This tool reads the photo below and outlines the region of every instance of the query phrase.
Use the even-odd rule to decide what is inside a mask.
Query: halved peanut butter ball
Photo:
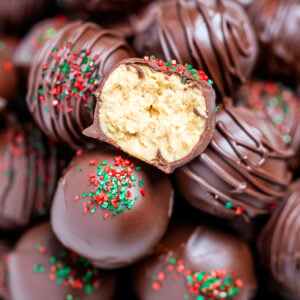
[[[164,62],[152,57],[143,59],[135,58],[121,61],[103,81],[97,93],[97,106],[95,112],[93,125],[84,131],[86,135],[106,142],[119,148],[131,155],[150,164],[155,166],[166,173],[172,173],[174,169],[188,162],[205,150],[212,137],[215,124],[215,93],[212,87],[212,83],[202,71],[195,70],[189,65],[177,65],[176,61]]]

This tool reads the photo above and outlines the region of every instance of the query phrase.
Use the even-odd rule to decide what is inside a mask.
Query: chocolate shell
[[[150,7],[141,19],[136,25],[136,34],[134,42],[134,47],[138,55],[154,55],[165,60],[176,59],[179,64],[190,63],[198,69],[205,71],[214,82],[216,91],[222,96],[230,96],[235,92],[237,87],[243,84],[250,76],[256,60],[257,52],[257,44],[254,31],[245,12],[239,4],[231,0],[215,0],[211,1],[201,0],[178,0],[174,1],[163,1]]]
[[[45,19],[39,22],[31,28],[31,29],[21,41],[18,46],[14,54],[13,59],[15,66],[21,69],[24,79],[28,78],[31,65],[34,57],[37,52],[46,42],[54,37],[58,31],[66,25],[68,20],[64,15],[59,15],[55,17],[50,19]]]
[[[84,23],[80,21],[68,24],[56,34],[54,38],[47,42],[44,46],[37,54],[34,59],[30,74],[28,86],[27,101],[28,107],[34,118],[42,130],[54,140],[62,141],[72,145],[79,145],[86,144],[91,141],[82,135],[82,131],[92,123],[94,110],[96,99],[93,94],[98,87],[103,77],[121,60],[133,56],[132,51],[127,44],[121,34],[115,31],[105,30],[92,23]]]
[[[290,165],[292,169],[296,170],[299,165],[300,157],[300,100],[291,89],[286,87],[280,83],[269,81],[252,80],[250,81],[240,89],[235,98],[237,105],[248,107],[257,114],[271,123],[281,132],[283,141],[288,145],[291,146],[295,153],[295,157],[291,159]]]
[[[17,73],[15,68],[10,58],[4,54],[0,52],[0,98],[2,98],[8,101],[10,101],[16,93],[17,92],[18,82]]]
[[[270,214],[289,192],[289,186],[292,176],[286,164],[293,154],[292,150],[283,142],[281,134],[268,122],[259,117],[249,109],[227,105],[218,112],[214,136],[207,149],[197,158],[190,163],[178,169],[175,174],[175,180],[179,191],[188,202],[197,208],[207,213],[232,220],[242,220],[248,223],[258,217]]]
[[[83,300],[112,300],[114,292],[115,283],[115,279],[113,275],[92,266],[88,261],[76,254],[71,252],[63,247],[55,237],[52,231],[49,223],[45,223],[29,230],[22,236],[15,249],[10,255],[8,260],[9,292],[12,300],[37,300],[44,299],[67,300],[74,300],[78,299]]]
[[[136,291],[139,300],[157,300],[166,299],[179,300],[188,299],[192,300],[205,299],[227,299],[244,300],[251,299],[255,294],[257,285],[255,276],[252,256],[250,251],[246,244],[234,237],[217,230],[201,225],[196,227],[184,225],[180,225],[172,229],[166,236],[157,249],[157,253],[137,267],[134,279],[135,283]]]
[[[299,231],[300,233],[299,215],[300,209],[300,180],[296,180],[292,185],[290,194],[286,201],[271,217],[261,233],[258,242],[258,249],[261,259],[268,268],[276,281],[294,295],[293,299],[297,299],[300,295],[300,288],[299,284],[300,278],[299,262],[300,240]]]
[[[300,4],[299,0],[253,0],[247,9],[248,14],[255,30],[258,38],[260,48],[259,57],[257,64],[257,71],[259,75],[268,79],[272,78],[284,82],[289,85],[295,84],[299,84],[300,78],[300,46],[299,23],[299,16]]]
[[[109,269],[121,267],[131,264],[150,254],[165,232],[171,216],[173,205],[173,190],[167,177],[153,168],[113,150],[107,149],[100,149],[80,154],[75,157],[59,182],[52,206],[51,219],[53,230],[57,237],[66,247],[88,259],[96,266]]]
[[[32,24],[43,17],[50,12],[53,6],[54,0],[10,0],[8,1],[4,0],[0,0],[0,33],[6,33],[21,34],[25,33],[30,26]]]
[[[39,130],[31,124],[22,125],[16,124],[7,129],[3,129],[0,133],[0,197],[1,201],[0,212],[0,229],[4,230],[15,230],[26,226],[35,219],[43,217],[47,215],[56,184],[58,174],[57,149],[53,143],[48,142]]]
[[[143,59],[135,58],[122,60],[105,78],[97,91],[97,104],[94,117],[94,124],[84,131],[86,135],[114,145],[130,155],[151,164],[166,173],[171,173],[176,168],[190,161],[204,151],[212,137],[215,124],[215,94],[208,78],[203,71],[197,71],[190,65],[178,65],[175,60],[164,62],[152,56]]]

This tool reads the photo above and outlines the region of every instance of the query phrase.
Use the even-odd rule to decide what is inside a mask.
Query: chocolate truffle
[[[58,2],[66,11],[76,13],[80,15],[91,16],[95,17],[100,15],[98,14],[109,13],[122,13],[122,14],[135,11],[139,8],[146,6],[152,0],[138,0],[140,1],[132,0],[96,0],[92,1],[78,0],[58,0]]]
[[[296,157],[291,160],[291,166],[294,170],[299,165],[300,155],[300,100],[292,90],[279,83],[268,81],[254,80],[250,81],[240,89],[235,98],[238,105],[244,106],[249,108],[257,114],[272,123],[281,133],[284,142],[292,147],[295,152]]]
[[[77,21],[67,25],[56,34],[52,39],[48,41],[35,57],[31,68],[28,86],[27,102],[29,109],[40,128],[54,140],[63,141],[71,145],[82,145],[89,140],[82,135],[82,131],[92,123],[96,99],[93,94],[98,87],[103,76],[109,72],[120,60],[133,56],[132,51],[126,43],[121,34],[115,31],[105,30],[92,23],[84,23]]]
[[[300,4],[299,0],[253,0],[251,4],[248,6],[247,11],[257,35],[260,47],[260,52],[257,64],[258,73],[262,76],[279,80],[284,81],[290,86],[292,82],[299,85],[300,75],[300,46],[299,23],[299,16]]]
[[[28,77],[33,58],[39,49],[49,40],[54,37],[57,32],[66,25],[68,21],[66,17],[62,15],[59,15],[53,18],[42,20],[33,27],[20,42],[14,54],[13,60],[15,65],[22,70],[25,79],[29,78]]]
[[[0,98],[2,98],[6,100],[11,100],[16,93],[18,80],[17,79],[17,74],[14,66],[12,62],[9,57],[4,54],[0,52]]]
[[[106,272],[94,267],[86,260],[78,255],[64,248],[55,237],[48,222],[33,228],[28,231],[22,236],[15,249],[10,255],[8,261],[9,291],[12,300],[37,300],[44,299],[67,300],[112,300],[115,284],[115,278]]]
[[[188,299],[192,300],[217,299],[229,299],[242,300],[252,299],[256,290],[256,281],[251,253],[246,244],[234,237],[219,231],[201,225],[196,227],[183,225],[174,228],[169,232],[159,246],[155,255],[141,264],[138,269],[135,275],[135,283],[138,299],[143,300],[157,300],[166,299],[179,300]]]
[[[229,104],[217,113],[216,129],[213,138],[208,147],[201,155],[190,163],[178,169],[175,175],[176,184],[183,197],[193,206],[210,214],[223,218],[250,223],[250,221],[258,217],[270,214],[288,193],[292,175],[287,167],[287,162],[294,152],[283,142],[281,134],[270,123],[259,117],[249,109],[238,107],[233,107]]]
[[[215,93],[204,72],[195,70],[189,65],[177,65],[175,60],[167,63],[153,57],[146,57],[142,59],[137,58],[122,60],[103,81],[97,93],[98,98],[93,125],[83,132],[89,136],[100,139],[122,149],[122,150],[135,157],[155,166],[165,172],[170,174],[176,168],[190,161],[201,153],[206,148],[212,137],[215,123]]]
[[[31,124],[22,125],[18,124],[14,124],[7,129],[0,131],[0,197],[1,201],[0,212],[0,229],[13,230],[26,226],[34,219],[45,216],[49,208],[54,191],[58,174],[57,150],[54,144],[47,141],[40,131]]]
[[[165,60],[176,59],[178,63],[182,64],[187,63],[192,64],[198,69],[204,70],[215,83],[215,87],[220,96],[228,96],[235,92],[237,87],[245,82],[250,75],[255,64],[257,53],[257,45],[255,35],[252,27],[245,12],[239,4],[231,0],[214,0],[210,1],[202,0],[177,0],[175,1],[165,1],[154,5],[150,8],[136,25],[136,34],[134,45],[138,55],[148,55],[152,54]]]
[[[8,33],[21,34],[25,33],[29,26],[39,19],[43,18],[51,9],[53,5],[54,1],[52,0],[8,0],[0,0],[0,33]]]
[[[289,291],[294,294],[295,298],[300,296],[300,288],[299,284],[300,276],[299,264],[300,238],[299,232],[300,232],[299,216],[300,208],[300,180],[298,180],[292,184],[291,191],[285,202],[271,217],[261,233],[258,242],[258,249],[261,259],[268,268],[276,281]]]
[[[111,149],[100,149],[83,153],[75,157],[59,182],[52,206],[51,219],[53,229],[57,237],[66,247],[88,259],[96,266],[110,269],[129,265],[150,254],[165,232],[172,212],[173,202],[173,190],[167,177],[159,171],[136,160]]]

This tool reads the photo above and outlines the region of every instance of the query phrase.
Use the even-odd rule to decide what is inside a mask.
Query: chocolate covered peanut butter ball
[[[290,147],[283,141],[282,136],[269,122],[261,118],[249,109],[227,105],[217,113],[216,129],[213,137],[207,149],[198,157],[188,164],[178,169],[175,174],[176,185],[184,198],[195,207],[207,213],[231,220],[242,220],[249,223],[259,217],[269,215],[282,202],[289,191],[292,175],[288,168],[288,160],[295,154]]]
[[[94,94],[104,76],[120,61],[133,55],[132,51],[125,41],[122,35],[116,31],[106,30],[93,23],[84,23],[79,21],[68,24],[63,28],[39,50],[32,63],[28,85],[27,102],[30,111],[41,129],[54,140],[65,142],[72,146],[90,145],[90,141],[82,135],[82,131],[92,123],[96,99]]]
[[[64,248],[56,238],[51,229],[50,223],[44,223],[26,231],[18,242],[14,251],[9,255],[8,264],[8,276],[10,299],[15,300],[33,300],[44,299],[67,300],[113,300],[115,285],[115,279],[113,275],[92,266],[88,261],[77,254]]]
[[[219,96],[230,96],[249,78],[256,61],[257,51],[257,44],[255,34],[245,11],[237,2],[230,0],[177,0],[173,1],[163,1],[153,4],[145,13],[139,22],[135,25],[136,33],[134,41],[134,47],[138,55],[154,55],[165,60],[176,59],[178,63],[183,64],[187,63],[193,65],[198,69],[205,71],[214,82]],[[217,101],[223,101],[220,97]]]
[[[255,294],[257,286],[252,255],[247,245],[236,238],[230,235],[203,225],[196,226],[182,225],[173,228],[162,241],[157,249],[157,253],[137,267],[134,279],[136,293],[139,300],[157,300],[166,299],[181,300],[188,299],[193,300],[220,299],[251,300]]]
[[[165,232],[172,214],[173,202],[173,191],[169,180],[165,175],[154,168],[146,165],[120,152],[110,149],[96,149],[92,151],[81,152],[74,158],[59,182],[52,208],[51,219],[53,230],[60,241],[68,248],[78,253],[89,260],[96,266],[109,269],[130,265],[152,253],[156,245],[160,240]]]
[[[125,152],[158,168],[166,173],[172,173],[174,169],[188,162],[205,150],[212,137],[215,124],[215,93],[210,81],[204,72],[193,69],[191,65],[180,65],[174,60],[165,62],[152,56],[143,59],[135,58],[122,60],[103,81],[97,93],[97,104],[94,117],[94,124],[85,130],[84,134],[109,143],[121,149]]]

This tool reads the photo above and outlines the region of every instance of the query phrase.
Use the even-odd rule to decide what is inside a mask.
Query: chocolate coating
[[[83,136],[81,132],[92,123],[95,103],[94,91],[98,86],[102,79],[111,69],[116,64],[121,60],[133,56],[132,51],[126,43],[121,34],[115,31],[101,29],[100,27],[92,23],[83,23],[79,21],[66,25],[54,38],[47,42],[35,57],[31,68],[28,86],[27,103],[30,111],[41,129],[53,139],[66,142],[71,145],[81,145],[88,142],[87,138]],[[69,61],[65,61],[65,57],[68,57]]]
[[[9,288],[11,300],[27,300],[50,299],[62,300],[69,299],[92,300],[111,300],[114,294],[115,278],[104,271],[94,268],[85,260],[81,258],[76,254],[70,252],[61,245],[52,232],[51,227],[49,223],[45,223],[29,230],[22,236],[15,249],[9,256],[8,264]]]
[[[15,50],[16,50],[17,46],[18,46],[19,40],[16,36],[6,35],[0,35],[0,53],[2,53],[10,58],[12,58]]]
[[[208,148],[197,158],[185,166],[178,169],[175,174],[176,183],[180,192],[187,201],[197,208],[206,212],[223,218],[243,220],[248,223],[256,217],[270,214],[288,193],[291,180],[291,174],[287,169],[287,162],[294,152],[282,141],[282,137],[270,123],[258,117],[251,110],[240,107],[233,107],[229,105],[217,113],[216,130]]]
[[[151,167],[117,152],[109,149],[87,152],[74,158],[64,175],[59,182],[52,207],[51,220],[53,229],[57,237],[65,246],[90,260],[94,265],[109,269],[125,266],[133,263],[150,254],[165,232],[172,212],[173,200],[173,191],[168,178]],[[115,166],[115,157],[121,156],[135,165],[131,175],[127,167]],[[115,181],[118,176],[112,174],[119,171],[125,174],[123,188]],[[113,173],[103,174],[105,166],[112,167]],[[141,167],[140,171],[136,171],[135,167]],[[137,185],[129,187],[129,183]],[[106,184],[102,182],[106,177]],[[97,167],[102,164],[102,168]]]
[[[246,244],[234,237],[224,233],[205,226],[200,226],[194,227],[185,225],[181,225],[174,228],[168,233],[158,248],[158,252],[152,257],[141,264],[135,274],[135,283],[138,299],[143,300],[150,300],[171,299],[178,300],[187,299],[186,294],[190,300],[201,299],[214,299],[209,297],[210,291],[201,290],[197,287],[204,285],[205,279],[203,275],[210,275],[221,270],[226,272],[226,276],[220,276],[218,281],[224,283],[226,277],[233,272],[236,273],[229,278],[229,285],[232,289],[226,290],[239,289],[231,296],[223,293],[224,298],[218,299],[232,299],[245,300],[250,299],[254,296],[257,284],[254,271],[252,255]],[[213,289],[213,284],[206,280],[207,287],[212,287],[211,293],[216,292],[218,296],[223,288],[217,289],[218,283]],[[188,276],[192,277],[188,281]],[[202,276],[199,274],[202,270]]]
[[[50,19],[45,19],[39,22],[31,28],[31,29],[21,41],[18,46],[14,54],[13,59],[15,65],[22,70],[25,79],[27,79],[29,75],[30,68],[34,57],[38,50],[49,40],[54,37],[57,32],[66,25],[68,21],[66,17],[62,15],[59,15],[55,17]]]
[[[267,78],[273,78],[285,82],[290,86],[292,82],[298,85],[300,78],[300,45],[299,24],[299,18],[300,2],[297,0],[253,0],[251,4],[248,6],[247,11],[257,35],[260,47],[260,52],[257,64],[258,73]]]
[[[77,0],[57,0],[65,10],[74,12],[81,15],[96,16],[103,13],[126,13],[135,11],[139,8],[146,6],[152,0],[138,0],[140,1],[132,0],[97,0],[93,1]]]
[[[300,157],[300,100],[292,90],[279,83],[268,81],[251,80],[240,89],[235,98],[238,105],[244,106],[249,108],[257,114],[271,123],[281,132],[283,140],[286,144],[291,146],[295,153],[295,157],[291,159],[290,165],[292,169],[296,170],[299,165]]]
[[[215,123],[215,92],[211,85],[204,80],[194,76],[191,70],[185,68],[180,72],[178,71],[180,67],[179,65],[177,69],[169,68],[164,71],[162,71],[162,67],[156,62],[150,61],[145,61],[145,59],[135,58],[127,59],[120,62],[102,82],[97,93],[97,104],[96,106],[93,125],[85,130],[84,132],[87,136],[99,139],[100,141],[104,141],[111,144],[119,149],[120,147],[117,142],[109,138],[103,131],[99,119],[99,115],[102,105],[102,101],[101,94],[106,82],[111,74],[121,65],[132,66],[136,69],[139,78],[143,78],[146,77],[144,72],[141,66],[148,66],[156,72],[161,72],[170,75],[176,74],[175,75],[180,77],[186,86],[186,92],[188,93],[189,89],[196,88],[201,91],[205,100],[205,110],[206,114],[205,119],[206,119],[204,129],[202,135],[200,135],[198,142],[188,154],[180,159],[172,162],[168,162],[161,153],[160,149],[158,149],[157,156],[157,160],[153,161],[145,161],[146,163],[151,164],[166,173],[172,173],[177,168],[187,163],[204,151],[211,139],[213,135]],[[202,117],[195,107],[196,113],[200,117]],[[168,89],[168,84],[166,84],[164,89]],[[125,73],[123,77],[127,77]],[[142,160],[144,158],[137,157]],[[207,77],[205,74],[203,76]]]
[[[53,5],[54,0],[45,0],[41,1],[37,0],[12,0],[8,1],[4,0],[0,0],[0,33],[12,33],[19,34],[25,33],[29,26],[44,16],[49,12]]]
[[[17,89],[17,84],[18,82],[16,70],[9,57],[8,57],[4,54],[0,53],[0,98],[2,98],[6,100],[11,100],[16,93]]]
[[[49,143],[38,129],[31,124],[23,125],[15,124],[6,129],[0,131],[0,229],[13,230],[27,226],[32,220],[47,214],[55,187],[58,174],[57,149],[53,143]]]
[[[300,295],[300,289],[299,282],[300,278],[299,263],[299,258],[300,240],[299,235],[300,229],[299,220],[300,198],[300,180],[298,180],[292,184],[290,195],[287,197],[285,202],[271,217],[261,233],[258,242],[258,249],[261,259],[268,268],[275,279],[279,283],[289,291],[294,294],[295,298]]]
[[[254,32],[246,14],[242,8],[236,2],[229,0],[214,0],[210,1],[200,0],[178,0],[174,1],[167,1],[156,4],[152,6],[141,20],[136,26],[136,35],[134,43],[134,47],[139,55],[154,55],[164,60],[176,59],[180,64],[188,63],[194,65],[197,69],[204,70],[214,82],[217,92],[222,96],[231,95],[239,85],[243,84],[250,75],[255,64],[257,53],[257,46]]]

